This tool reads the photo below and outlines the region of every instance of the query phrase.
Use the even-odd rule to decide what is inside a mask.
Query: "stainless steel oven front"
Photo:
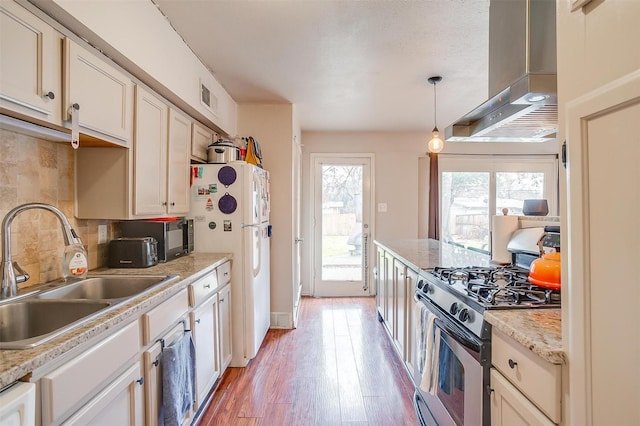
[[[485,426],[490,424],[489,399],[485,397],[484,384],[488,383],[489,375],[489,341],[484,341],[456,323],[455,318],[445,312],[417,291],[414,297],[416,305],[416,345],[413,353],[415,394],[415,404],[417,413],[423,425],[446,425]]]

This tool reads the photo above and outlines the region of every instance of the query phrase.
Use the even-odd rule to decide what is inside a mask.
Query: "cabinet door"
[[[217,296],[215,296],[205,302],[190,314],[192,331],[196,354],[196,376],[197,398],[197,407],[201,405],[220,374],[218,354],[217,335],[217,325],[218,307]]]
[[[220,363],[220,374],[222,374],[230,363],[232,357],[231,346],[231,286],[228,285],[218,292],[219,333]]]
[[[140,86],[135,86],[136,126],[134,144],[134,215],[162,215],[166,212],[167,165],[167,130],[168,108],[163,101]]]
[[[395,310],[394,295],[395,295],[393,274],[394,276],[393,263],[393,256],[385,253],[385,260],[386,264],[384,285],[385,283],[385,290],[384,319],[390,333],[393,336],[395,324],[394,315],[395,317]]]
[[[66,56],[66,71],[65,80],[67,91],[63,106],[66,116],[72,104],[78,104],[79,108],[78,112],[79,124],[83,132],[95,137],[109,140],[124,146],[129,146],[133,116],[131,108],[132,84],[130,78],[114,66],[67,38],[65,45]],[[71,119],[68,115],[65,119]]]
[[[162,350],[161,342],[157,342],[143,353],[144,383],[145,399],[145,426],[158,426],[159,410],[161,403],[161,393],[162,379],[160,365],[160,357]]]
[[[512,385],[495,369],[491,369],[491,388],[493,391],[491,397],[491,426],[551,426],[555,424],[553,423]]]
[[[416,315],[417,306],[414,301],[413,297],[419,277],[417,272],[407,267],[407,269],[405,284],[406,305],[406,332],[405,334],[406,338],[404,356],[404,360],[411,377],[414,373],[414,368],[412,360],[412,354],[414,350],[415,341]]]
[[[192,129],[191,152],[191,157],[196,160],[207,162],[207,149],[209,145],[213,142],[214,132],[194,121]]]
[[[393,270],[395,294],[395,328],[393,336],[396,347],[400,355],[404,358],[405,344],[406,320],[406,302],[406,266],[401,262],[394,258],[393,266]]]
[[[167,167],[167,214],[183,214],[189,212],[190,190],[190,158],[191,130],[192,124],[191,119],[172,108],[169,113],[169,133]]]
[[[378,313],[381,319],[385,315],[386,281],[386,268],[385,253],[382,249],[378,247],[377,250],[377,265],[376,286],[377,284],[376,293],[376,301],[377,305]]]
[[[97,396],[82,408],[63,424],[71,426],[89,425],[96,426],[128,425],[133,426],[142,425],[144,417],[142,390],[143,381],[139,362],[136,362]]]
[[[62,125],[62,77],[61,73],[62,49],[62,35],[18,4],[11,1],[3,1],[0,5],[0,107],[4,108],[57,125]]]

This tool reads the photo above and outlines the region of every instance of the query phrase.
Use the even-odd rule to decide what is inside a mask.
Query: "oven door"
[[[437,425],[484,425],[483,417],[488,417],[488,413],[483,412],[483,368],[480,361],[481,340],[456,324],[442,311],[417,292],[415,299],[417,304],[416,339],[414,358],[415,373],[413,379],[418,393],[424,402],[423,410],[426,405]]]

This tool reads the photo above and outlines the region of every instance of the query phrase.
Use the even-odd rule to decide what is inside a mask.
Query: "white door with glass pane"
[[[503,215],[503,208],[508,209],[508,215],[523,215],[522,210],[524,199],[546,199],[549,207],[549,215],[557,215],[557,159],[552,156],[547,158],[501,158],[491,157],[443,158],[439,159],[441,212],[441,241],[488,253],[490,252],[490,233],[491,215]]]
[[[368,156],[348,156],[334,157],[312,154],[314,203],[314,242],[313,295],[319,297],[344,296],[361,296],[373,294],[370,276],[370,263],[369,254],[371,242],[371,168],[372,157]]]

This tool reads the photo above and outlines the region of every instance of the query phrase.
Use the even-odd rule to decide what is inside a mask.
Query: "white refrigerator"
[[[194,219],[194,248],[196,252],[229,253],[233,254],[231,275],[232,343],[232,354],[231,367],[244,367],[257,353],[270,325],[270,229],[269,220],[270,201],[268,172],[262,169],[244,162],[234,162],[227,164],[204,164],[191,166],[191,207],[188,217]]]

